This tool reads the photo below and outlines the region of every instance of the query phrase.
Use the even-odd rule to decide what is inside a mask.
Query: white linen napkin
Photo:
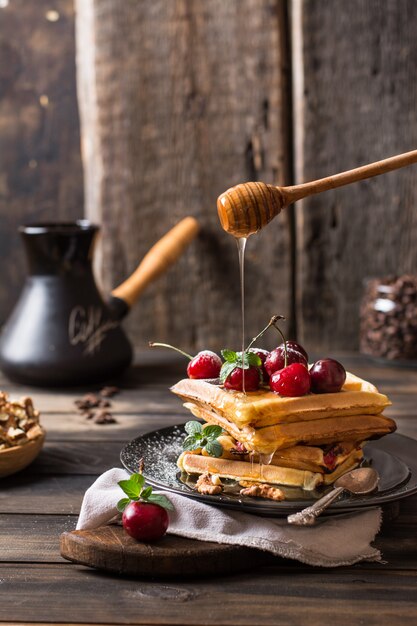
[[[173,493],[164,493],[175,507],[173,511],[169,511],[169,524],[168,533],[198,540],[251,547],[270,552],[275,555],[296,560],[310,565],[330,567],[353,564],[363,560],[370,561],[381,561],[380,551],[370,545],[380,528],[382,514],[380,508],[370,508],[363,511],[324,518],[312,527],[300,527],[289,525],[285,519],[260,517],[255,515],[213,506]],[[77,526],[77,530],[93,529],[109,522],[117,515],[116,503],[123,497],[123,493],[117,482],[129,478],[127,471],[115,467],[101,475],[85,493]]]

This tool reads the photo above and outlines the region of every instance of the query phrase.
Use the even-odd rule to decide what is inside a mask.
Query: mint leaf
[[[202,433],[202,426],[200,422],[193,420],[192,421],[188,421],[185,425],[185,431],[190,435],[194,435],[198,433]]]
[[[217,439],[221,434],[223,430],[221,426],[215,425],[210,425],[205,428],[204,429],[204,436],[208,439]]]
[[[222,365],[220,373],[220,380],[223,384],[228,377],[234,370],[238,366],[236,362],[232,363],[230,362],[226,362]]]
[[[117,510],[122,513],[126,507],[131,501],[129,498],[124,498],[120,500],[119,500],[117,504]]]
[[[260,357],[255,353],[251,352],[246,352],[245,355],[247,361],[250,366],[262,367],[262,361]]]
[[[234,363],[236,360],[237,354],[236,352],[231,350],[226,349],[221,351],[221,354],[225,361],[228,362]]]
[[[132,474],[128,480],[123,480],[118,482],[118,484],[127,496],[131,499],[137,500],[139,496],[144,484],[144,477],[140,474]]]
[[[258,367],[262,365],[262,362],[259,356],[254,353],[250,352],[245,352],[243,357],[241,352],[240,354],[239,352],[240,358],[239,365],[245,369],[247,369],[252,366]],[[242,363],[243,360],[243,365]]]
[[[140,498],[144,500],[148,499],[152,492],[152,488],[153,487],[149,486],[144,489],[143,489],[141,493]]]
[[[222,446],[217,440],[213,441],[209,440],[206,445],[205,449],[209,455],[216,458],[221,457],[223,450]]]
[[[159,494],[154,494],[152,493],[149,497],[148,495],[147,501],[151,503],[156,504],[168,510],[174,510],[174,506],[166,496]]]
[[[192,435],[188,435],[183,442],[182,446],[184,450],[188,450],[190,451],[195,450],[201,447],[202,444],[202,440],[201,435],[198,440]]]

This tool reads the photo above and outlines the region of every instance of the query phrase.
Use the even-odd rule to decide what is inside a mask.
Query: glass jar
[[[399,364],[416,364],[412,361],[417,362],[417,276],[409,275],[403,275],[368,280],[365,287],[360,313],[360,349],[362,353],[373,357],[395,361]]]

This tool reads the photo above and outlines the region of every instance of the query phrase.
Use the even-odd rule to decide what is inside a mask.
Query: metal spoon
[[[288,516],[287,520],[289,524],[298,525],[311,525],[315,524],[316,518],[345,491],[355,495],[362,495],[370,493],[376,489],[379,481],[379,476],[375,469],[369,468],[357,468],[343,475],[335,481],[333,490],[321,498],[312,505],[299,512]]]

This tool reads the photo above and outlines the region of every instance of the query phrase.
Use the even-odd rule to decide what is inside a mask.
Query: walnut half
[[[241,495],[253,497],[259,497],[273,500],[277,501],[281,501],[285,499],[285,495],[282,490],[276,487],[266,484],[258,484],[242,489],[240,492]]]
[[[198,479],[196,485],[198,492],[204,495],[217,495],[223,491],[223,487],[220,480],[218,478],[213,480],[213,477],[208,472],[204,472]]]
[[[34,409],[32,399],[27,397],[23,398],[19,401],[9,401],[8,395],[4,392],[0,392],[0,450],[24,444],[40,436],[43,432],[39,424],[39,412]]]

